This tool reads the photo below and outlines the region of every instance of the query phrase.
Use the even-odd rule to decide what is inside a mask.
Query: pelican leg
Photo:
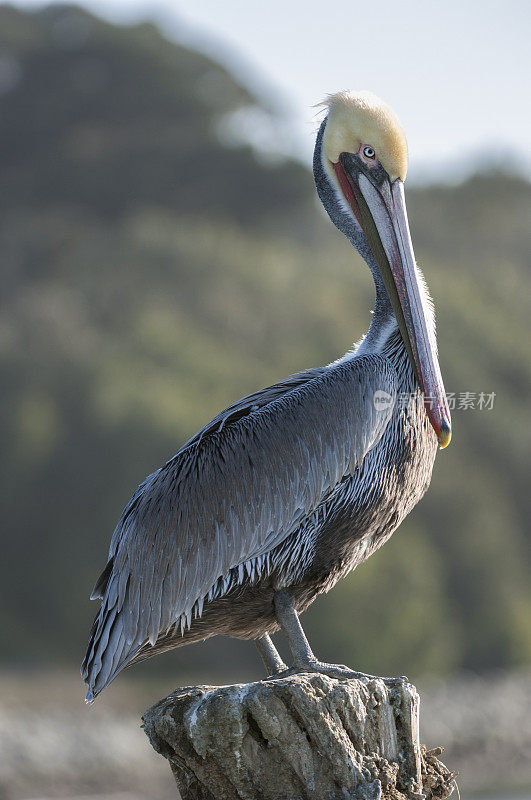
[[[284,672],[288,669],[277,650],[269,635],[265,634],[264,636],[258,639],[254,640],[257,648],[264,663],[268,676],[274,676],[278,673]]]
[[[300,672],[308,672],[319,673],[339,679],[347,679],[352,678],[370,680],[380,677],[352,670],[348,666],[324,663],[318,660],[314,655],[303,629],[289,593],[285,588],[275,593],[274,601],[277,620],[287,638],[290,649],[293,655],[295,671]],[[405,676],[394,678],[378,678],[389,683],[401,683],[408,680]]]

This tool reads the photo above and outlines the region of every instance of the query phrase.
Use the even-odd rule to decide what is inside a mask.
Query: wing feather
[[[235,403],[190,439],[177,455],[140,485],[126,508],[112,538],[108,564],[95,588],[103,600],[82,669],[91,697],[95,697],[148,640],[153,645],[159,635],[184,617],[188,625],[196,602],[203,601],[217,581],[235,567],[270,551],[300,525],[346,475],[352,474],[384,432],[393,408],[377,409],[372,400],[377,389],[396,396],[396,377],[385,358],[368,355],[297,375]]]

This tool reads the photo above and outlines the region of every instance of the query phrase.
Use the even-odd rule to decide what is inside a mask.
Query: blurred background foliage
[[[164,39],[153,26],[116,27],[73,7],[51,7],[31,14],[0,6],[0,247],[2,266],[0,340],[2,543],[1,661],[4,666],[64,666],[77,669],[96,607],[86,599],[105,560],[112,529],[135,486],[226,404],[292,372],[336,359],[367,329],[373,295],[368,269],[319,210],[309,169],[293,160],[268,161],[248,147],[231,145],[224,133],[232,115],[261,104],[216,62]],[[416,252],[436,301],[442,369],[448,391],[496,392],[494,409],[454,411],[454,441],[438,458],[430,492],[388,544],[306,613],[305,626],[319,656],[377,673],[416,676],[531,665],[531,603],[528,464],[530,428],[527,416],[531,370],[529,326],[531,184],[512,174],[483,172],[455,186],[408,187],[408,206]],[[219,679],[219,664],[239,678],[258,667],[252,647],[217,639],[205,646],[185,648],[139,668],[139,674],[165,670]]]

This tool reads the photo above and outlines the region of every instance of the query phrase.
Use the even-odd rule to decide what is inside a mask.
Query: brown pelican
[[[421,272],[415,263],[403,190],[408,161],[404,132],[393,110],[369,92],[330,95],[316,141],[313,166],[317,192],[332,221],[362,255],[372,272],[376,290],[375,310],[368,333],[352,351],[330,365],[304,371],[240,400],[217,416],[182,447],[175,456],[140,485],[122,514],[111,542],[108,562],[92,594],[103,601],[91,632],[81,674],[88,686],[87,701],[93,700],[123,668],[163,651],[220,634],[255,640],[270,676],[286,669],[269,636],[280,628],[286,634],[296,671],[315,671],[339,677],[360,676],[345,666],[322,663],[313,654],[298,618],[319,593],[325,592],[384,543],[427,490],[438,443],[443,448],[450,442],[450,417],[437,357],[433,308]]]

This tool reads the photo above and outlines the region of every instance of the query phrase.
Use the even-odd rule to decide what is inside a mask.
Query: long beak
[[[347,197],[363,229],[377,263],[389,296],[404,342],[424,396],[425,407],[430,422],[436,433],[441,448],[447,447],[451,438],[451,419],[438,360],[434,330],[428,325],[426,292],[416,265],[409,228],[404,193],[403,183],[399,178],[391,183],[387,178],[377,188],[362,171],[352,171],[345,169],[341,178],[347,177],[349,191]]]

